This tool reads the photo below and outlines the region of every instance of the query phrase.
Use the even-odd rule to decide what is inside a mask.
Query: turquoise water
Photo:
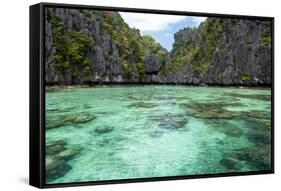
[[[271,93],[270,89],[199,87],[173,86],[144,86],[134,87],[123,87],[79,88],[58,90],[46,93],[46,183],[60,183],[137,178],[171,176],[202,174],[267,170],[271,170]]]

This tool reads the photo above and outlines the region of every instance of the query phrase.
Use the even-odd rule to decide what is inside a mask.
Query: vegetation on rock
[[[89,49],[93,48],[94,44],[88,36],[81,31],[75,31],[77,30],[71,31],[67,30],[65,24],[57,17],[51,14],[48,14],[50,22],[53,28],[52,33],[53,31],[53,43],[55,47],[56,52],[53,56],[53,60],[56,64],[55,66],[57,71],[62,75],[66,74],[71,76],[72,83],[77,77],[77,73],[83,70],[84,76],[84,80],[90,80],[91,76],[92,70],[89,60],[86,58],[86,54]]]
[[[271,38],[270,34],[268,34],[264,33],[263,35],[262,33],[261,40],[263,44],[263,45],[267,46],[271,46]]]
[[[270,69],[265,69],[271,61],[270,53],[271,49],[271,35],[270,22],[265,21],[219,18],[209,17],[197,27],[188,27],[180,30],[174,34],[174,40],[173,49],[169,52],[164,48],[151,36],[141,34],[139,29],[132,28],[126,23],[118,12],[108,11],[95,11],[87,9],[75,10],[51,9],[47,11],[47,21],[51,26],[50,32],[47,31],[48,40],[51,44],[51,48],[46,50],[48,57],[46,62],[55,64],[46,64],[47,83],[78,84],[92,82],[141,82],[157,82],[188,83],[197,85],[202,84],[240,84],[267,84],[271,82],[265,77],[270,75]]]

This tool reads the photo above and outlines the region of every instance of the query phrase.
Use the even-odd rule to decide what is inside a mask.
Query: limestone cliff
[[[121,16],[116,12],[71,9],[59,8],[50,8],[46,10],[45,37],[46,73],[46,83],[51,85],[54,84],[73,84],[96,83],[127,83],[150,82],[156,80],[151,76],[156,76],[161,67],[164,63],[168,53],[160,44],[155,42],[153,38],[148,36],[141,36],[139,30],[130,28],[123,20]]]
[[[186,28],[181,30],[175,34],[175,42],[173,45],[173,49],[170,54],[172,61],[166,65],[166,71],[162,73],[162,81],[176,83],[193,84],[236,85],[271,85],[271,22],[267,21],[243,19],[233,19],[209,18],[197,28]]]
[[[200,85],[204,84],[213,85],[271,85],[271,22],[263,20],[243,19],[209,18],[200,24],[199,28],[185,28],[175,33],[173,49],[169,52],[165,49],[150,36],[146,35],[142,36],[139,30],[128,26],[117,12],[70,9],[60,8],[48,8],[46,12],[45,33],[45,52],[46,60],[45,77],[47,85],[114,83],[166,83]]]

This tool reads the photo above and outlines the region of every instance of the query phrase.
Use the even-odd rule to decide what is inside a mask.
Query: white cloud
[[[199,24],[207,19],[207,17],[191,17],[193,22],[195,23],[195,26],[199,26]]]
[[[125,22],[129,24],[130,27],[134,27],[140,29],[140,31],[159,31],[164,30],[171,24],[176,23],[185,19],[187,17],[185,16],[168,15],[158,14],[136,13],[133,13],[121,12],[120,13]]]

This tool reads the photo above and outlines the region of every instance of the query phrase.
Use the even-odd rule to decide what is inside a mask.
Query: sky
[[[155,14],[139,13],[119,12],[124,20],[131,28],[135,27],[135,28],[139,29],[142,35],[150,35],[165,48],[169,51],[172,49],[172,45],[174,41],[174,34],[181,29],[187,27],[197,27],[200,23],[206,19],[206,17],[201,17],[173,15]]]

